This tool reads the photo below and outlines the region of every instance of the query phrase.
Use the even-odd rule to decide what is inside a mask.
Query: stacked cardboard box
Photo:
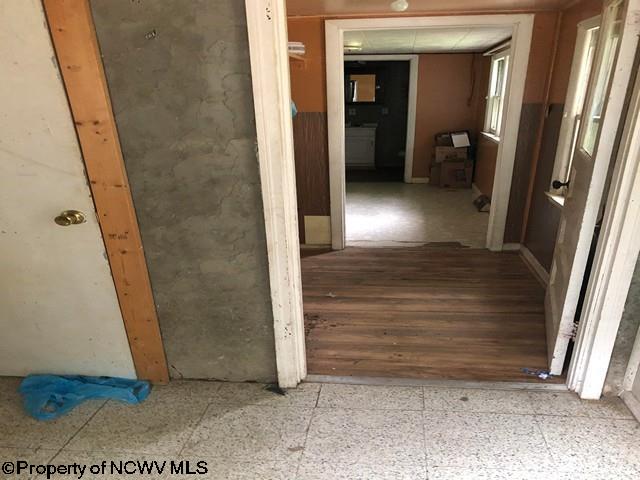
[[[449,132],[435,135],[435,145],[431,168],[430,183],[436,185],[449,188],[470,188],[472,183],[473,163],[469,158],[469,153],[468,151],[470,144],[467,132]]]

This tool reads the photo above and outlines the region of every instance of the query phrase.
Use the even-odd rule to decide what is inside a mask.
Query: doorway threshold
[[[319,383],[361,385],[388,386],[416,386],[450,388],[486,389],[497,390],[522,390],[545,391],[568,391],[567,386],[563,378],[563,383],[541,383],[504,381],[506,382],[492,381],[455,380],[441,379],[443,380],[426,379],[354,376],[337,376],[309,374],[304,381],[306,383]]]

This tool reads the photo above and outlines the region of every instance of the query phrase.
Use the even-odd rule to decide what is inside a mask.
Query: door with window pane
[[[545,307],[550,371],[554,374],[561,374],[569,341],[573,333],[576,310],[606,175],[613,148],[612,138],[619,124],[622,108],[620,104],[607,118],[607,108],[612,79],[618,84],[625,81],[624,75],[629,76],[629,66],[616,69],[616,58],[624,34],[623,27],[625,12],[623,0],[608,0],[605,6],[591,73],[589,77],[586,98],[578,123],[573,154],[567,178],[568,182],[545,301]],[[606,145],[599,149],[603,126],[607,136]],[[627,42],[631,41],[628,31]]]

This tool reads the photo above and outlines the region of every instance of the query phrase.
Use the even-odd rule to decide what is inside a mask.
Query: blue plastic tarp
[[[65,414],[75,407],[88,399],[107,398],[134,404],[144,401],[150,393],[150,382],[111,377],[71,376],[43,375],[30,375],[22,381],[18,391],[22,394],[25,409],[31,416],[39,420],[52,420]]]

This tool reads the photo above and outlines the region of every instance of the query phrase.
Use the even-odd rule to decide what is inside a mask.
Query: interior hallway
[[[417,245],[433,242],[459,242],[463,245],[478,248],[485,248],[489,214],[477,211],[471,200],[471,191],[467,189],[448,189],[422,184],[407,184],[399,182],[347,182],[346,187],[346,241],[349,246],[372,246]]]
[[[106,461],[168,461],[190,460],[192,470],[198,461],[206,462],[207,475],[125,475],[132,478],[195,478],[222,480],[427,480],[478,479],[638,479],[640,474],[640,429],[619,398],[587,403],[568,393],[437,388],[304,384],[282,396],[264,390],[262,385],[209,382],[172,382],[169,386],[153,388],[150,397],[140,405],[128,405],[112,401],[90,401],[54,422],[38,422],[25,415],[17,391],[18,379],[0,379],[0,463],[19,460],[35,463],[94,465]],[[87,471],[82,478],[122,478],[122,475],[91,476]],[[54,478],[78,478],[58,474]],[[34,478],[27,475],[8,478]]]
[[[537,377],[523,373],[523,368],[543,370],[547,368],[543,288],[517,253],[495,253],[482,249],[470,249],[453,246],[424,246],[422,247],[354,248],[308,256],[302,259],[302,274],[308,365],[308,373],[322,375],[502,381],[538,381]],[[546,382],[560,381],[554,378]]]

